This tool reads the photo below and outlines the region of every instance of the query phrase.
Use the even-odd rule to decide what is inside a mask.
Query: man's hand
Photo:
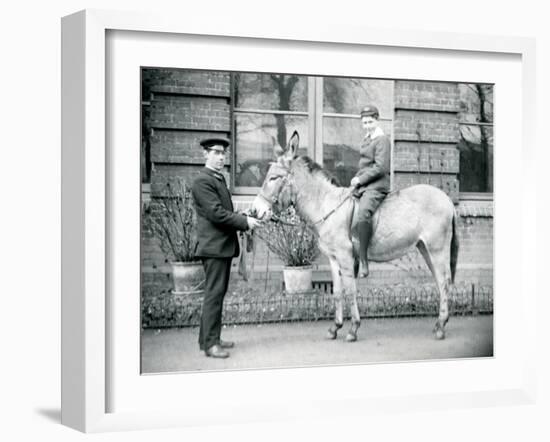
[[[253,230],[256,228],[261,226],[262,224],[262,222],[258,219],[253,217],[247,216],[248,229]]]
[[[353,177],[350,183],[351,188],[352,187],[357,187],[361,184],[359,178],[357,177]]]

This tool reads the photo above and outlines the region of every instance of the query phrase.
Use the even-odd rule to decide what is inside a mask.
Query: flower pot
[[[293,293],[306,292],[312,290],[312,266],[308,266],[294,267],[288,266],[283,268],[283,275],[285,287],[285,291],[288,293]]]
[[[205,277],[203,266],[201,262],[170,262],[172,271],[173,287],[172,294],[201,294],[203,293]]]

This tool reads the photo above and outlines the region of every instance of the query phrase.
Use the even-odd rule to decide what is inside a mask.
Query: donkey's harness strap
[[[353,193],[353,189],[339,204],[325,215],[319,220],[313,223],[313,225],[316,225],[321,223],[325,221],[339,208],[348,200],[352,197]]]
[[[315,222],[312,223],[312,226],[314,226],[321,223],[325,221],[352,196],[352,193],[348,195],[334,208],[319,220]],[[276,216],[277,215],[272,214],[271,219],[275,222],[283,224],[284,225],[293,226],[295,227],[300,225],[298,224],[285,221]]]
[[[334,208],[317,221],[312,223],[313,226],[323,223],[325,221],[348,200],[353,196],[355,188],[353,188],[345,198]],[[258,195],[268,203],[273,204],[277,202],[278,198],[274,197],[271,201],[264,195],[261,190]],[[283,224],[293,226],[297,226],[298,224],[291,223],[284,221],[279,218],[272,215],[273,221],[282,223]],[[287,176],[282,177],[286,182]]]

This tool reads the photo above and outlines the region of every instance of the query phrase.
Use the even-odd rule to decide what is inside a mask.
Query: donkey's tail
[[[452,232],[450,256],[451,278],[452,284],[454,282],[456,271],[458,257],[459,247],[459,242],[457,228],[457,215],[455,209],[453,213],[452,224]]]

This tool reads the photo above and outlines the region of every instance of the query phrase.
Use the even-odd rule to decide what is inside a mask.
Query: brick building
[[[233,149],[226,162],[225,176],[233,192],[236,209],[246,209],[263,181],[274,143],[283,144],[294,130],[298,130],[301,138],[301,150],[334,174],[344,185],[348,184],[358,161],[358,146],[362,135],[357,111],[368,101],[380,108],[382,129],[392,137],[392,189],[396,190],[417,183],[428,183],[443,189],[452,199],[460,216],[459,227],[461,244],[456,282],[492,286],[493,274],[492,113],[492,86],[484,85],[416,81],[315,77],[291,75],[217,72],[168,69],[142,69],[142,183],[144,207],[157,196],[171,179],[183,178],[190,183],[204,164],[199,140],[208,136],[221,135],[231,138]],[[419,255],[414,253],[396,262],[373,265],[369,285],[430,283],[431,276]],[[144,230],[142,241],[143,285],[168,285],[166,259],[149,233]],[[270,288],[280,287],[282,263],[260,244],[256,256],[254,278],[265,282],[267,264]],[[323,256],[317,261],[316,278],[329,278],[328,261]]]

